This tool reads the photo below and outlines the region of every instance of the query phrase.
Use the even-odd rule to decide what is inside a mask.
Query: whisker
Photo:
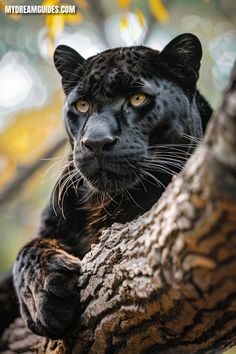
[[[147,168],[148,170],[161,172],[166,173],[170,175],[175,175],[179,173],[169,168],[159,165],[143,165],[145,166],[141,166]]]
[[[70,178],[65,186],[65,189],[61,199],[61,208],[62,214],[65,220],[64,207],[64,200],[67,192],[72,185],[74,185],[75,181],[73,179],[76,175],[77,173],[78,175],[78,171],[77,171],[71,176],[71,180]],[[82,178],[80,175],[80,179]]]
[[[184,132],[180,133],[180,135],[189,140],[192,141],[199,143],[203,141],[203,137],[199,137],[190,135],[186,133],[182,133]]]
[[[161,187],[161,186],[165,189],[166,189],[165,185],[156,177],[152,175],[152,174],[147,171],[143,169],[141,172],[145,175],[149,176],[152,179],[156,182],[156,185],[154,184],[155,186]],[[146,180],[152,184],[153,184],[151,181],[146,179]]]
[[[128,200],[131,200],[138,208],[142,209],[144,208],[140,206],[132,196],[130,192],[129,193],[128,189],[124,188],[124,193],[127,194]]]
[[[151,145],[146,148],[149,149],[153,149],[162,148],[169,149],[173,147],[174,148],[183,148],[181,147],[185,148],[188,147],[193,143],[180,143],[174,144],[170,143],[172,144],[161,144]],[[197,145],[197,142],[194,143]]]
[[[177,163],[177,164],[181,164],[182,166],[186,163],[187,159],[187,158],[182,157],[178,159],[179,158],[177,158],[162,156],[158,157],[160,156],[153,155],[155,156],[149,156],[143,161],[154,162],[164,162],[168,164]]]

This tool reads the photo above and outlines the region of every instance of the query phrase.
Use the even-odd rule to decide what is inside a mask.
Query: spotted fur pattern
[[[192,34],[179,35],[160,52],[141,46],[111,49],[85,60],[71,48],[62,45],[57,48],[54,57],[56,67],[62,77],[62,83],[66,98],[64,108],[65,125],[71,147],[71,151],[67,165],[53,191],[51,200],[44,212],[38,238],[32,241],[21,250],[14,267],[14,282],[20,305],[22,316],[31,330],[38,334],[55,338],[63,337],[71,326],[75,314],[79,309],[79,294],[76,283],[80,268],[80,259],[89,251],[91,244],[97,242],[102,229],[111,225],[114,221],[123,223],[131,220],[149,209],[160,196],[174,173],[179,171],[194,147],[197,140],[201,138],[211,112],[209,105],[196,89],[201,57],[201,46],[199,40]],[[130,95],[142,92],[148,97],[140,107],[133,107],[130,103]],[[91,105],[87,113],[82,113],[77,110],[76,105],[77,100],[86,100]],[[88,140],[93,143],[99,142],[99,148],[86,144]]]

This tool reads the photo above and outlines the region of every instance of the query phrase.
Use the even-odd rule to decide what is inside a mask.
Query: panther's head
[[[80,173],[89,186],[98,191],[116,191],[126,188],[130,188],[151,175],[158,179],[158,173],[171,169],[171,159],[176,166],[174,149],[162,151],[166,145],[184,143],[187,135],[201,137],[202,133],[201,118],[198,111],[195,99],[196,85],[202,52],[201,45],[197,37],[191,34],[183,34],[171,41],[161,52],[142,46],[125,47],[108,50],[87,59],[82,58],[75,50],[64,45],[57,47],[54,56],[55,65],[62,78],[62,83],[66,97],[64,109],[65,125],[73,150],[73,159],[75,167]]]

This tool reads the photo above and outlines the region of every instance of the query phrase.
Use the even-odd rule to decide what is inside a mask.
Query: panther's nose
[[[81,144],[83,148],[95,153],[100,153],[105,152],[110,150],[117,144],[118,140],[118,138],[116,138],[109,136],[105,136],[96,139],[92,139],[86,138],[82,139]]]

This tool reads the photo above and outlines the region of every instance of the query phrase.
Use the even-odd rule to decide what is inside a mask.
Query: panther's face
[[[194,96],[201,54],[201,44],[195,36],[188,34],[177,37],[160,53],[145,47],[133,47],[112,49],[85,60],[78,53],[66,46],[59,46],[56,50],[54,58],[56,66],[63,79],[63,85],[66,96],[64,112],[66,128],[73,150],[73,158],[74,164],[89,186],[98,191],[112,192],[130,188],[150,177],[158,178],[158,173],[165,171],[168,167],[163,162],[163,145],[185,142],[186,134],[198,137],[202,135],[201,121],[194,100]],[[166,156],[166,161],[172,157],[169,152]]]

